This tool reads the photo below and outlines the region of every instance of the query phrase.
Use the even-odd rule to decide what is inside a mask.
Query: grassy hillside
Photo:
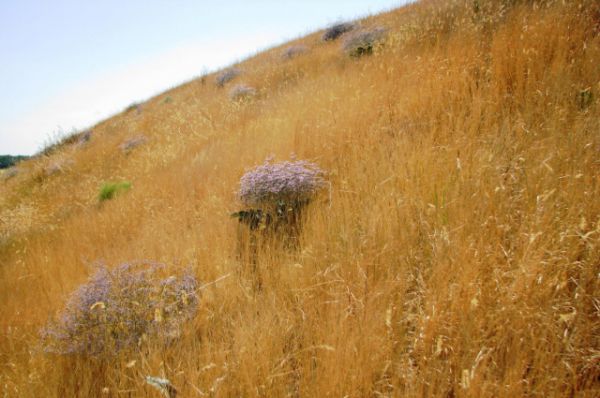
[[[600,8],[595,0],[537,1],[427,0],[360,21],[362,28],[386,27],[387,40],[370,55],[351,57],[340,50],[345,37],[323,43],[320,31],[236,64],[241,75],[219,88],[213,74],[198,78],[98,124],[85,139],[70,140],[47,154],[21,162],[18,170],[0,182],[0,392],[9,397],[107,396],[160,397],[160,392],[143,381],[146,376],[167,377],[183,397],[205,396],[218,397],[426,397],[600,396],[600,26]],[[198,311],[169,344],[149,338],[113,356],[60,355],[45,352],[38,331],[63,309],[70,294],[89,278],[98,262],[110,267],[141,260],[165,263],[171,273],[190,267],[201,285]],[[326,171],[329,185],[308,207],[297,249],[268,244],[259,251],[254,271],[239,254],[241,225],[229,214],[242,208],[236,195],[242,174],[271,155],[281,162],[293,155],[315,162]],[[228,91],[240,82],[256,89],[255,98],[232,102]],[[100,203],[99,192],[109,184],[127,184],[128,189]],[[288,59],[280,55],[291,45],[305,46],[306,51]]]

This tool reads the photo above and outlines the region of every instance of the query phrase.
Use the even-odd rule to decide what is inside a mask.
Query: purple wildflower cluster
[[[180,334],[180,327],[183,322],[192,318],[196,311],[198,303],[197,289],[198,284],[194,276],[188,271],[180,275],[167,277],[161,276],[159,271],[164,271],[164,264],[141,262],[133,264],[123,264],[112,269],[100,268],[89,280],[72,294],[62,314],[42,330],[42,337],[46,351],[61,354],[81,353],[86,354],[111,354],[127,347],[137,347],[144,338],[158,337],[167,340],[175,338]]]
[[[323,170],[314,163],[304,160],[271,163],[268,159],[264,164],[245,173],[241,178],[239,196],[241,201],[248,206],[271,204],[283,201],[283,202],[302,201],[307,200],[325,185]]]
[[[239,69],[235,68],[232,68],[225,70],[216,76],[215,82],[218,87],[222,87],[227,83],[237,77],[241,72]]]

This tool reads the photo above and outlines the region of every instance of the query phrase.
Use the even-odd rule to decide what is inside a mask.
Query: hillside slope
[[[219,88],[213,75],[198,78],[98,124],[88,136],[70,140],[47,154],[24,161],[0,182],[0,392],[10,397],[161,396],[144,378],[149,375],[169,378],[182,397],[205,396],[317,397],[414,396],[600,396],[600,8],[595,0],[533,1],[426,0],[360,21],[363,28],[386,27],[386,42],[371,55],[349,57],[340,50],[345,37],[323,43],[320,31],[239,63],[240,76]],[[64,307],[69,295],[91,275],[97,262],[112,266],[141,260],[159,261],[175,271],[189,266],[202,284],[218,281],[201,290],[199,310],[179,338],[165,345],[151,340],[111,357],[49,354],[43,350],[38,331]],[[240,225],[229,214],[242,208],[236,195],[241,175],[273,154],[276,160],[310,159],[327,171],[330,185],[307,209],[298,248],[267,247],[259,253],[255,270],[249,274],[239,254]],[[109,181],[131,181],[131,190],[101,203],[97,200],[101,185]],[[238,83],[257,89],[253,99],[232,102],[228,91]],[[290,45],[306,45],[306,51],[287,60],[280,55]]]

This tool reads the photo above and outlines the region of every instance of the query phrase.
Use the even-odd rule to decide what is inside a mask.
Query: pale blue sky
[[[133,101],[141,101],[201,74],[204,70],[215,70],[257,51],[316,30],[337,21],[351,19],[401,6],[407,0],[350,0],[330,1],[308,0],[302,1],[268,0],[246,1],[237,0],[219,1],[149,0],[145,1],[81,0],[0,0],[0,154],[32,154],[39,150],[48,137],[60,131],[68,132],[88,127],[121,110]]]

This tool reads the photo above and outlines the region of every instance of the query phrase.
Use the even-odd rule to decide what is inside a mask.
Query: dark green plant
[[[103,184],[100,190],[98,197],[99,202],[102,202],[106,200],[110,200],[120,193],[128,191],[131,187],[131,182],[127,181],[120,182],[108,182]]]
[[[0,155],[0,169],[3,169],[8,168],[13,166],[20,161],[28,158],[27,156],[17,155],[19,156],[5,155]]]

